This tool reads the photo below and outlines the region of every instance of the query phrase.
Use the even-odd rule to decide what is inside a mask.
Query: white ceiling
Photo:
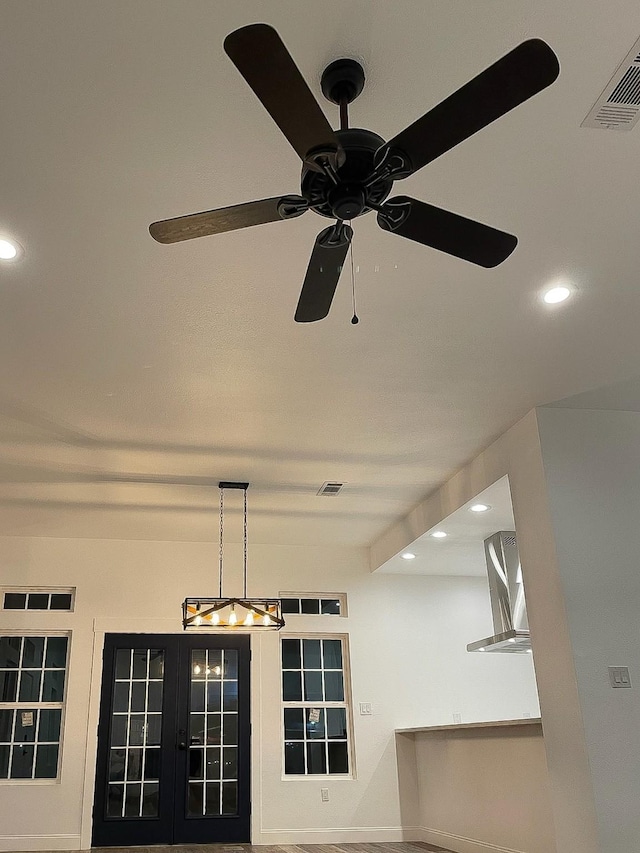
[[[250,538],[261,542],[367,544],[532,406],[638,374],[640,365],[636,183],[640,180],[640,130],[626,134],[584,129],[579,124],[640,31],[640,9],[632,0],[585,4],[583,0],[449,0],[345,0],[213,3],[209,0],[40,0],[3,0],[0,33],[0,228],[25,244],[24,261],[0,267],[0,534],[215,539],[218,478],[250,480]],[[515,233],[521,241],[514,255],[497,270],[483,270],[378,230],[372,216],[357,221],[354,248],[361,325],[351,326],[350,287],[343,279],[328,320],[300,326],[291,319],[315,234],[327,223],[314,216],[170,246],[158,246],[146,232],[153,220],[298,190],[299,161],[221,49],[227,32],[265,17],[278,29],[319,98],[319,75],[329,61],[344,55],[361,57],[369,79],[352,111],[352,121],[388,138],[525,38],[542,37],[557,51],[563,68],[558,83],[395,188]],[[564,277],[578,289],[572,302],[549,309],[537,299],[542,286]],[[339,498],[316,498],[318,486],[331,478],[348,483]]]
[[[488,577],[484,552],[484,540],[496,532],[515,530],[515,525],[508,477],[503,477],[472,500],[441,521],[437,526],[426,532],[412,543],[403,553],[414,553],[415,559],[405,560],[399,553],[381,567],[378,572],[399,574],[478,576]],[[481,513],[472,512],[469,508],[475,504],[484,504],[490,507],[488,511]],[[432,538],[434,530],[447,533],[446,538]]]

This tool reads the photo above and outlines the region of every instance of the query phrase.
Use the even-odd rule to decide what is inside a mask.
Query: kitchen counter
[[[397,734],[428,733],[446,732],[449,731],[453,732],[458,731],[478,729],[503,728],[525,726],[537,726],[541,727],[542,723],[541,718],[537,717],[497,721],[487,721],[419,727],[401,728],[395,730]]]

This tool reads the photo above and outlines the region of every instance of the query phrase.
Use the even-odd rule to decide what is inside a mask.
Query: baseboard
[[[439,830],[422,827],[406,827],[404,833],[404,841],[420,841],[445,848],[455,853],[524,853],[526,852],[453,834]]]
[[[350,843],[399,842],[404,840],[404,831],[401,826],[394,827],[364,827],[301,829],[277,829],[261,830],[260,839],[253,839],[253,844],[284,845],[313,844],[339,844]]]
[[[71,850],[76,851],[80,849],[81,845],[81,840],[80,835],[24,835],[16,836],[0,835],[0,851],[66,851]]]

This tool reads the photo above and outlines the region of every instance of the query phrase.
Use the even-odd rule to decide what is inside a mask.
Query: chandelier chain
[[[220,537],[219,542],[219,597],[222,598],[223,590],[223,528],[224,506],[224,490],[221,486],[220,490],[220,528],[219,533]]]
[[[245,600],[247,597],[247,489],[244,489],[243,520],[243,574],[244,596]]]

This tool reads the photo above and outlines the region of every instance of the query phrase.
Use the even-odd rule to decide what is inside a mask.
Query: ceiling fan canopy
[[[375,210],[380,228],[483,267],[492,268],[503,262],[516,248],[516,236],[404,195],[389,198],[394,182],[408,177],[478,131],[553,83],[560,71],[556,55],[546,43],[536,38],[522,43],[387,142],[372,131],[348,127],[348,105],[361,93],[365,80],[364,70],[355,60],[341,59],[329,64],[322,76],[322,94],[340,107],[340,129],[334,131],[276,30],[266,24],[252,24],[228,34],[223,48],[303,162],[300,193],[280,196],[155,222],[149,228],[152,237],[160,243],[172,243],[297,217],[309,210],[335,221],[316,238],[295,314],[296,322],[312,322],[327,317],[353,235],[352,220]]]

